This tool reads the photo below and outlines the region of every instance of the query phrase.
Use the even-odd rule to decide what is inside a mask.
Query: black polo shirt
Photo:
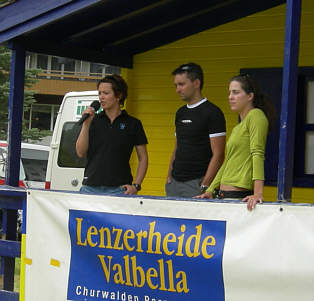
[[[90,186],[119,186],[125,184],[131,184],[133,180],[129,163],[130,157],[134,146],[148,144],[147,139],[141,121],[129,115],[124,109],[121,114],[111,123],[104,111],[96,115],[92,122],[89,132],[89,147],[87,157],[87,163],[84,174],[83,184]]]
[[[221,110],[214,104],[204,99],[203,102],[195,106],[189,107],[187,105],[183,106],[177,111],[175,120],[177,144],[177,148],[173,164],[172,177],[178,181],[187,181],[203,177],[205,174],[212,156],[212,151],[210,143],[210,139],[219,136],[225,136],[226,134],[225,118]]]

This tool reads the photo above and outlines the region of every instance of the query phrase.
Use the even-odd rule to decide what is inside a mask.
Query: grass
[[[20,258],[16,258],[15,263],[15,268],[14,285],[14,291],[19,292],[20,284],[20,262],[21,262]]]

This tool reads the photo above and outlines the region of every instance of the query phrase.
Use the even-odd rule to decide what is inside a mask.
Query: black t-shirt
[[[212,152],[210,144],[210,137],[220,136],[225,135],[226,129],[224,116],[221,110],[215,105],[208,101],[206,101],[194,107],[188,108],[186,105],[181,107],[177,112],[175,122],[176,129],[177,147],[172,173],[173,178],[179,181],[186,181],[203,177],[205,174],[212,156]]]
[[[147,144],[147,139],[141,121],[129,115],[123,110],[121,114],[111,123],[104,111],[96,115],[92,122],[89,132],[89,147],[87,157],[87,163],[84,174],[83,184],[91,186],[119,186],[125,184],[131,184],[133,180],[129,163],[130,157],[134,146]]]

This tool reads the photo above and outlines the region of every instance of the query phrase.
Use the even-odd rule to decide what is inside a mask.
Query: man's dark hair
[[[175,69],[172,73],[172,75],[174,75],[186,73],[188,78],[192,81],[199,79],[200,81],[200,90],[202,90],[203,86],[203,78],[204,78],[202,69],[200,66],[200,65],[193,63],[186,63],[188,64],[184,64]]]

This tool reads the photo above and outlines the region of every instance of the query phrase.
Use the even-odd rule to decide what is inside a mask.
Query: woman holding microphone
[[[79,157],[87,157],[87,163],[84,173],[83,185],[80,191],[84,193],[135,194],[141,189],[141,184],[146,174],[148,163],[148,159],[146,147],[147,139],[141,121],[129,115],[122,108],[127,95],[128,86],[122,77],[118,75],[105,76],[105,77],[98,82],[97,87],[99,94],[99,99],[102,110],[99,114],[95,114],[95,109],[91,107],[87,107],[82,114],[90,115],[83,123],[79,136],[76,143],[76,152]],[[134,146],[136,151],[138,162],[137,172],[134,181],[131,172],[129,162]]]

